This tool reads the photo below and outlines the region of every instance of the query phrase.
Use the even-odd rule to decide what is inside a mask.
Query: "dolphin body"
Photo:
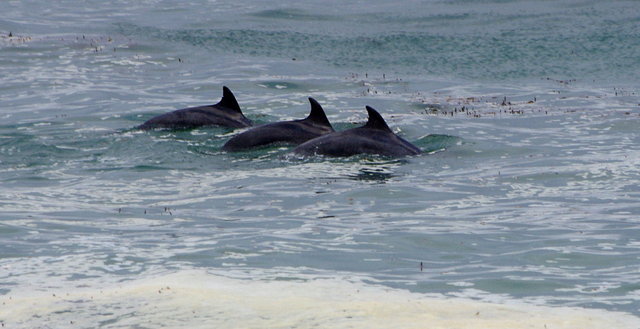
[[[310,140],[296,147],[293,152],[303,155],[324,155],[338,157],[343,157],[361,154],[372,154],[386,156],[397,157],[420,154],[421,150],[407,141],[393,133],[381,115],[374,109],[368,106],[366,107],[369,117],[367,123],[363,126],[329,134]]]
[[[181,129],[190,129],[205,126],[219,126],[237,128],[247,127],[252,126],[252,122],[244,116],[234,95],[226,86],[223,86],[223,98],[217,104],[187,108],[174,111],[157,116],[150,119],[136,128],[146,130],[158,128]]]
[[[310,97],[311,110],[309,115],[304,119],[272,123],[262,125],[252,128],[233,137],[222,147],[223,150],[232,152],[245,150],[256,147],[277,143],[284,143],[297,145],[317,137],[334,132],[333,128],[328,120],[324,111],[320,104],[314,99]]]

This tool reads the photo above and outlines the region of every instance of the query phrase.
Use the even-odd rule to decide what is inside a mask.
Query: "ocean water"
[[[636,1],[433,1],[278,1],[35,1],[3,1],[0,21],[0,317],[3,328],[546,328],[640,328],[640,38],[640,4]],[[232,88],[246,116],[258,123],[303,118],[309,111],[307,97],[317,98],[338,131],[366,122],[365,104],[378,109],[393,130],[425,151],[422,155],[398,159],[369,156],[342,159],[293,157],[287,145],[231,154],[219,150],[226,140],[241,131],[222,128],[142,132],[133,128],[150,117],[176,109],[218,102],[224,85]]]

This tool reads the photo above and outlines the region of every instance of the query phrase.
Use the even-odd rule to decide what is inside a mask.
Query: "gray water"
[[[3,301],[21,293],[99,287],[195,269],[269,281],[345,277],[399,290],[492,302],[579,307],[640,315],[640,192],[639,77],[640,57],[640,5],[633,1],[497,1],[315,2],[125,1],[3,2],[0,23],[0,296]],[[224,128],[142,132],[132,128],[149,118],[175,109],[218,102],[223,84],[233,90],[246,116],[259,123],[303,118],[309,112],[307,97],[317,98],[338,131],[366,122],[365,104],[378,109],[393,130],[425,151],[421,156],[395,159],[365,156],[342,159],[291,157],[290,147],[279,146],[231,155],[219,149],[236,131]],[[124,322],[118,312],[98,327],[142,326]],[[27,312],[14,326],[46,326]],[[0,321],[12,325],[7,314]]]

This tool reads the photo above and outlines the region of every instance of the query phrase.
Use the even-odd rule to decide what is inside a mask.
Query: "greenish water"
[[[640,138],[638,3],[631,1],[452,1],[368,2],[345,4],[341,2],[287,3],[191,1],[89,2],[82,6],[71,0],[44,4],[11,1],[4,4],[0,24],[0,292],[3,298],[30,291],[91,288],[148,278],[160,274],[202,269],[236,278],[280,280],[344,277],[412,292],[499,302],[581,307],[640,314],[639,290]],[[307,97],[317,98],[338,131],[356,126],[366,120],[365,104],[378,109],[393,130],[425,151],[421,156],[398,159],[365,156],[342,159],[292,157],[289,147],[278,146],[230,155],[219,148],[238,131],[223,128],[143,132],[131,129],[150,117],[179,108],[218,102],[223,84],[232,88],[246,116],[259,123],[302,118],[309,112]],[[106,319],[102,327],[131,326],[120,313]],[[39,326],[38,320],[25,315],[23,327]]]

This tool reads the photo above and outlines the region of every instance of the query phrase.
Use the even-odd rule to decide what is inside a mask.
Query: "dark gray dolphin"
[[[334,130],[329,122],[323,109],[319,103],[313,98],[308,98],[311,105],[310,114],[304,119],[272,123],[259,126],[252,128],[233,137],[221,148],[226,151],[238,151],[279,142],[297,145],[319,136],[334,132]]]
[[[217,104],[187,108],[178,110],[160,115],[152,118],[136,128],[145,130],[159,128],[182,129],[189,129],[204,126],[219,126],[237,128],[248,127],[252,125],[252,122],[244,116],[234,95],[226,86],[223,86],[223,98]]]
[[[313,155],[317,154],[331,156],[350,156],[358,154],[373,154],[385,156],[392,156],[396,157],[421,154],[421,150],[407,141],[392,132],[383,118],[375,109],[368,106],[366,107],[369,117],[368,122],[363,126],[339,132],[328,134],[308,141],[295,148],[293,152],[304,155]]]

